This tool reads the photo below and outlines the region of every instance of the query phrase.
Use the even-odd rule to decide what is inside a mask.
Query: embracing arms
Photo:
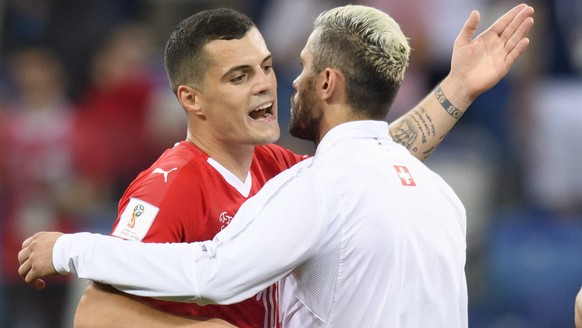
[[[120,290],[135,295],[184,302],[230,304],[242,301],[256,294],[288,274],[294,267],[308,258],[318,249],[326,229],[330,210],[336,208],[329,183],[321,183],[322,179],[311,170],[302,170],[296,166],[271,179],[260,192],[243,204],[230,224],[210,241],[191,243],[162,244],[127,241],[115,237],[84,233],[64,235],[56,232],[41,232],[26,240],[19,255],[21,266],[19,272],[26,282],[37,288],[44,288],[44,281],[38,278],[61,273],[75,273],[78,277],[109,284]],[[311,206],[295,206],[295,202]]]

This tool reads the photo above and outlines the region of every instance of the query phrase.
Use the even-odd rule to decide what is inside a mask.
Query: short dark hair
[[[235,10],[227,8],[219,8],[199,12],[181,21],[172,33],[166,45],[164,62],[169,82],[175,95],[179,86],[189,84],[197,85],[202,83],[204,75],[210,64],[210,60],[204,53],[203,49],[206,44],[214,40],[227,40],[240,39],[246,35],[249,30],[255,26],[254,22],[246,15]]]

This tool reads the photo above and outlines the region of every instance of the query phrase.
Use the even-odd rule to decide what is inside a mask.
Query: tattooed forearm
[[[438,120],[434,122],[429,112],[423,106],[419,105],[396,122],[395,126],[390,128],[390,133],[394,141],[404,146],[416,157],[422,160],[428,157],[439,145],[455,122],[451,124],[451,120],[446,119],[446,115],[441,112],[437,105],[431,104],[429,108],[431,112]],[[463,112],[453,105],[445,95],[439,84],[435,89],[433,93],[442,108],[456,121],[463,115]]]
[[[463,114],[463,112],[461,111],[452,104],[450,102],[446,96],[444,94],[439,84],[435,90],[434,93],[438,101],[448,114],[452,116],[453,118],[458,120]]]
[[[394,141],[402,145],[408,149],[411,150],[410,148],[416,139],[418,134],[412,125],[409,119],[406,119],[401,121],[398,125],[391,129],[390,130],[391,135]]]
[[[390,131],[394,141],[404,146],[413,153],[417,153],[419,151],[418,147],[429,143],[435,143],[436,145],[426,150],[421,149],[423,157],[427,157],[441,141],[439,140],[435,142],[434,138],[436,138],[436,129],[431,117],[428,113],[422,106],[419,106],[414,109],[412,113],[403,119]],[[419,145],[417,141],[420,136],[420,145]]]
[[[426,110],[422,106],[418,106],[414,111],[411,118],[414,122],[418,130],[420,131],[422,144],[426,144],[430,138],[435,136],[435,127],[430,116],[428,114]]]
[[[430,148],[426,150],[422,153],[424,159],[428,158],[432,153],[438,146],[440,143],[444,138],[444,136],[441,136],[437,142]]]

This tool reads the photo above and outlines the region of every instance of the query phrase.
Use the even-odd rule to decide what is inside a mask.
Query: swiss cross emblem
[[[401,180],[403,186],[416,186],[415,182],[412,177],[407,167],[406,166],[402,166],[394,165],[394,167],[398,175]]]

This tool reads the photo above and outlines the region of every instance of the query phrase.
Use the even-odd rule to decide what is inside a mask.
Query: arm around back
[[[236,327],[223,320],[214,318],[192,317],[179,316],[161,311],[151,306],[133,298],[109,286],[96,283],[91,283],[86,289],[79,303],[75,314],[74,325],[75,328],[113,328],[117,327],[130,328],[155,328],[174,327],[203,328]]]

